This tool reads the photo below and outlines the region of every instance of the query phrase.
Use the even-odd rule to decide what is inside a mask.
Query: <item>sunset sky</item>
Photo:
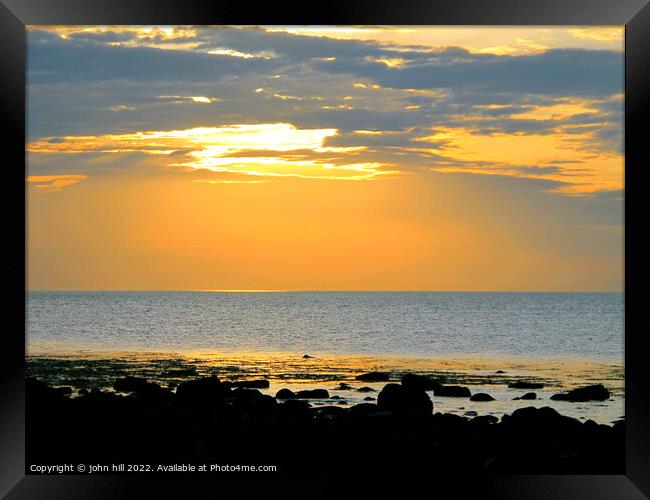
[[[623,287],[623,101],[624,79],[623,27],[181,27],[31,26],[28,32],[28,74],[27,271],[29,289],[197,290],[445,290],[620,291]]]

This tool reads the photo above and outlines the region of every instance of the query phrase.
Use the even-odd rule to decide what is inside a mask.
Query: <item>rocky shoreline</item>
[[[134,463],[171,464],[175,463],[274,464],[282,472],[332,474],[376,474],[381,471],[439,471],[485,473],[624,474],[625,433],[623,419],[610,426],[563,416],[551,407],[521,407],[500,419],[494,415],[466,416],[436,412],[427,390],[437,396],[465,398],[489,402],[492,396],[485,393],[471,394],[467,387],[446,385],[434,379],[406,373],[398,383],[388,382],[386,374],[377,372],[358,375],[358,383],[386,382],[379,391],[369,390],[364,402],[345,407],[325,389],[313,389],[295,392],[283,387],[273,396],[259,392],[269,385],[267,380],[221,381],[217,376],[199,377],[179,383],[175,391],[143,378],[128,376],[115,379],[113,392],[84,388],[73,394],[72,388],[52,387],[30,376],[26,381],[27,463]],[[569,401],[604,400],[610,393],[600,384],[558,394],[558,399]],[[520,400],[534,399],[534,395],[524,383]],[[364,390],[341,383],[339,389]]]

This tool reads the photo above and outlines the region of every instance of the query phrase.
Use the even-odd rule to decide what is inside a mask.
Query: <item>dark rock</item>
[[[396,384],[387,384],[379,394],[377,407],[384,410],[389,410],[395,413],[431,413],[433,409],[433,404],[425,391],[406,387]]]
[[[376,400],[376,398],[368,396],[363,399],[365,401],[372,401]]]
[[[440,386],[440,383],[427,377],[411,373],[407,373],[401,378],[401,383],[404,387],[416,390],[431,391]]]
[[[508,385],[508,388],[525,389],[540,389],[544,387],[544,384],[540,383],[522,381],[518,381]]]
[[[574,402],[583,402],[595,400],[598,401],[603,401],[609,399],[610,395],[609,391],[601,384],[579,388],[572,390],[567,393],[556,394],[550,397],[553,400],[567,401]]]
[[[174,396],[170,389],[161,387],[160,385],[152,382],[134,391],[137,400],[142,402],[158,404],[159,403],[163,403],[169,400]]]
[[[315,414],[320,417],[333,417],[341,415],[346,413],[347,409],[342,408],[338,406],[324,406],[310,410]]]
[[[496,416],[492,415],[483,415],[481,416],[477,416],[470,420],[469,423],[475,425],[492,425],[497,423],[498,422],[498,418]]]
[[[364,386],[364,387],[359,388],[358,387],[357,392],[367,393],[368,392],[376,392],[376,390],[370,387]]]
[[[348,402],[344,400],[341,400],[336,403],[339,405],[348,405]]]
[[[78,390],[78,394],[82,396],[85,395],[86,395],[90,392],[87,389],[83,388]]]
[[[193,376],[197,376],[197,371],[196,367],[188,367],[190,368],[172,369],[161,373],[160,377],[174,377]]]
[[[124,398],[114,393],[103,391],[97,388],[92,388],[88,394],[79,398],[80,400],[96,405],[103,405],[107,404],[110,405],[117,402],[122,400]]]
[[[73,389],[71,387],[67,386],[62,386],[64,387],[55,387],[54,390],[55,390],[60,394],[65,396],[70,395],[73,393]]]
[[[356,380],[367,382],[383,382],[389,380],[389,374],[382,372],[371,372],[363,374],[356,376]]]
[[[496,400],[490,395],[485,393],[476,393],[470,397],[470,401],[479,402],[487,402]]]
[[[579,431],[583,424],[577,419],[560,415],[555,409],[548,407],[537,408],[533,407],[527,407],[515,410],[511,415],[503,415],[502,422],[506,428],[519,429],[528,433],[533,432],[562,433]]]
[[[351,386],[345,383],[341,383],[337,386],[336,390],[351,390],[352,388]]]
[[[264,395],[257,389],[253,389],[243,388],[240,387],[235,389],[230,393],[229,397],[239,399],[246,400],[259,399]]]
[[[144,389],[149,384],[148,380],[143,378],[130,376],[125,377],[116,379],[114,383],[113,388],[115,391],[128,393],[129,392],[135,392],[139,390]]]
[[[602,431],[607,432],[610,428],[610,427],[606,425],[600,424],[590,419],[584,422],[583,425],[585,428],[591,431]]]
[[[225,405],[232,410],[236,409],[242,412],[255,415],[267,415],[273,412],[279,406],[274,397],[263,394],[255,389],[236,388],[225,401]]]
[[[479,415],[478,414],[476,411],[467,411],[463,414],[466,416],[470,416],[474,417]]]
[[[217,377],[213,376],[187,381],[180,384],[176,391],[176,399],[179,404],[196,407],[215,407],[222,404],[225,396],[229,393],[229,389],[226,388]]]
[[[502,370],[498,370],[494,373],[499,374],[505,374],[506,372]]]
[[[283,400],[296,398],[296,394],[294,392],[287,388],[283,388],[278,391],[275,395],[276,399],[283,399]]]
[[[434,426],[438,427],[442,429],[448,429],[457,428],[467,424],[469,420],[465,417],[449,413],[435,413],[432,419]]]
[[[116,379],[113,387],[115,391],[129,393],[133,394],[138,401],[148,404],[161,404],[171,399],[172,395],[170,390],[152,382],[148,382],[146,379],[137,377],[128,376]]]
[[[340,396],[336,395],[335,396],[331,396],[331,398],[329,399],[338,400],[343,399]]]
[[[264,414],[264,415],[272,413],[279,405],[273,396],[263,394],[260,398],[256,398],[252,403],[250,408],[253,413],[258,414]]]
[[[43,382],[33,377],[30,377],[25,380],[25,394],[28,402],[33,401],[40,403],[50,402],[51,403],[62,401],[66,397],[63,392],[49,386]]]
[[[523,395],[519,398],[517,399],[526,400],[536,400],[537,398],[537,397],[536,393],[532,392],[530,392]]]
[[[307,354],[304,354],[303,357],[303,359],[310,359],[314,357]]]
[[[371,415],[375,415],[381,412],[379,408],[376,404],[366,403],[360,403],[349,408],[348,412],[350,416],[357,417],[366,417]]]
[[[308,416],[311,405],[307,401],[294,399],[289,399],[283,403],[278,406],[278,408],[283,415],[290,417],[295,417]]]
[[[434,395],[441,397],[471,397],[471,392],[467,387],[459,386],[450,386],[440,385],[434,389]]]
[[[256,389],[265,388],[269,388],[270,384],[268,380],[262,379],[258,380],[247,380],[231,382],[233,387],[242,388],[252,388]]]
[[[329,393],[326,389],[315,389],[311,390],[303,390],[299,391],[296,395],[297,398],[308,399],[326,399],[330,398]]]

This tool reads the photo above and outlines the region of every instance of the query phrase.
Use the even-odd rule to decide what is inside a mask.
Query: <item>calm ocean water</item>
[[[455,356],[475,355],[536,358],[572,357],[623,362],[623,293],[522,293],[310,292],[236,293],[197,292],[30,292],[27,296],[27,349],[29,354],[58,350],[177,350],[181,351],[216,350],[378,355]]]

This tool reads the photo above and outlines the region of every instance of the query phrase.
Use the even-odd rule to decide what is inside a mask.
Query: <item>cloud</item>
[[[26,182],[31,186],[39,190],[46,192],[59,191],[66,187],[76,184],[88,178],[88,176],[84,175],[58,174],[60,175],[32,175],[26,177]]]
[[[516,56],[502,56],[475,54],[456,48],[446,48],[425,55],[419,54],[408,64],[397,67],[389,67],[384,64],[369,62],[361,57],[338,58],[334,61],[315,63],[315,67],[324,71],[344,73],[368,79],[381,87],[425,89],[446,88],[467,90],[484,93],[535,93],[547,95],[586,96],[604,96],[620,92],[623,84],[623,54],[613,51],[595,51],[571,49],[556,49],[532,55]]]
[[[96,153],[111,154],[127,154],[138,153],[170,157],[172,161],[164,162],[169,166],[217,172],[234,172],[253,176],[318,178],[328,179],[365,180],[390,173],[381,162],[352,161],[344,155],[364,149],[357,147],[324,146],[324,139],[337,134],[337,129],[300,129],[289,123],[249,125],[238,124],[221,127],[208,127],[183,130],[137,132],[129,134],[110,134],[94,136],[72,136],[53,142],[48,138],[31,142],[27,148],[29,153],[67,155]]]
[[[29,148],[33,156],[77,156],[134,155],[155,156],[159,165],[203,170],[247,172],[251,175],[373,179],[379,176],[443,171],[533,178],[553,178],[579,192],[595,192],[622,186],[622,119],[623,57],[621,50],[587,50],[591,45],[603,48],[602,42],[580,40],[581,48],[555,48],[549,37],[563,35],[553,40],[579,40],[567,28],[556,32],[530,29],[538,38],[519,33],[514,44],[527,50],[496,50],[498,43],[476,46],[431,46],[419,29],[371,28],[375,35],[363,40],[348,39],[356,33],[369,34],[367,27],[335,30],[336,36],[310,36],[261,28],[171,27],[126,27],[61,27],[29,30]],[[293,126],[292,137],[308,138],[306,143],[288,141],[277,125]],[[410,44],[389,42],[385,37],[398,32],[419,42]],[[249,137],[224,138],[231,127],[247,127]],[[459,41],[455,30],[446,30],[449,42]],[[534,148],[529,155],[519,153],[522,143]],[[308,139],[314,131],[333,131]],[[57,172],[55,164],[45,172]]]

